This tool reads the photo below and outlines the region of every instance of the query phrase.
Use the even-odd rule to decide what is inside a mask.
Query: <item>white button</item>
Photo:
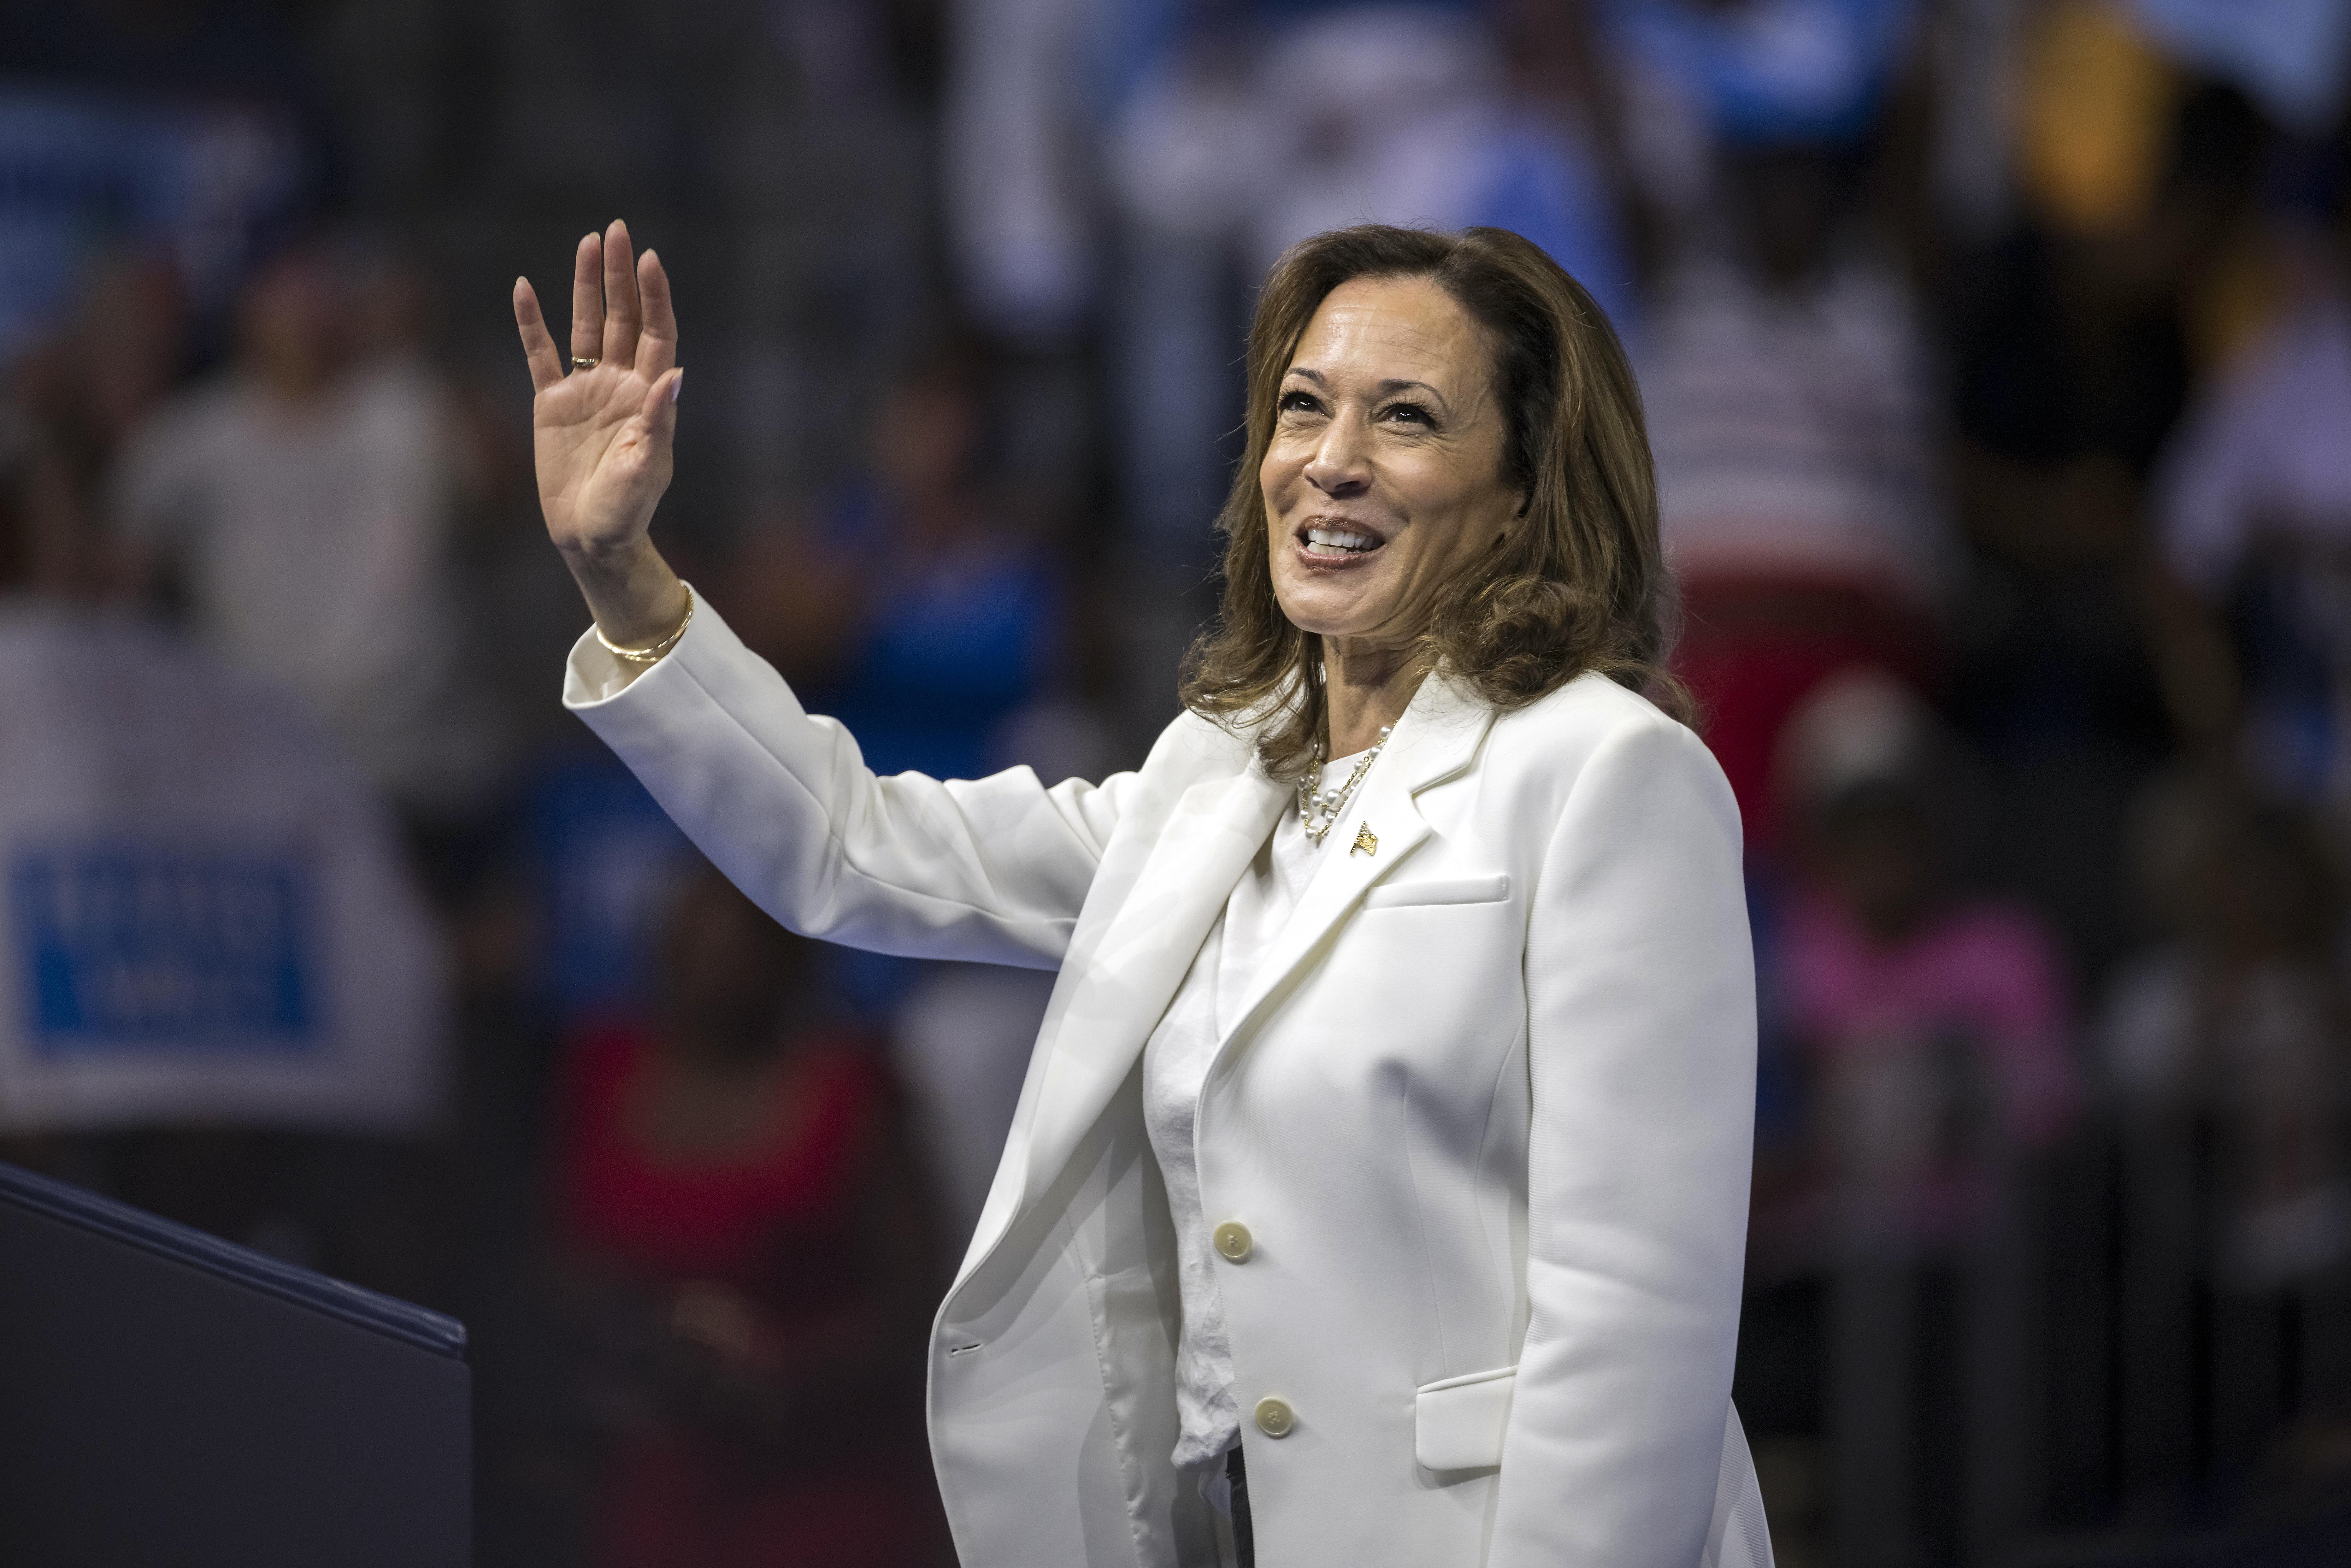
[[[1259,1401],[1254,1411],[1255,1423],[1267,1437],[1278,1439],[1287,1437],[1294,1428],[1296,1422],[1295,1414],[1290,1406],[1280,1398],[1270,1396]]]
[[[1228,1260],[1236,1264],[1248,1261],[1253,1251],[1253,1238],[1247,1227],[1237,1221],[1228,1220],[1217,1226],[1212,1234],[1212,1243],[1216,1250]]]

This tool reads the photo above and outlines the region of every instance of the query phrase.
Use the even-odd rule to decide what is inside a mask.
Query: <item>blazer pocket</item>
[[[1420,1466],[1432,1470],[1464,1470],[1499,1468],[1517,1371],[1514,1365],[1462,1375],[1418,1387],[1415,1403],[1415,1455]]]
[[[1464,904],[1499,902],[1508,897],[1510,878],[1499,873],[1479,876],[1397,882],[1374,885],[1365,895],[1366,908],[1431,904]]]

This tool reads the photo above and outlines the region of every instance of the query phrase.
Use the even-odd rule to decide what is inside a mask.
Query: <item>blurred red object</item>
[[[821,1563],[831,1568],[898,1568],[949,1561],[924,1435],[918,1343],[929,1297],[928,1252],[896,1134],[895,1097],[875,1040],[855,1029],[787,1026],[758,1053],[725,1057],[681,1046],[657,1027],[612,1022],[580,1036],[570,1056],[559,1197],[583,1256],[617,1279],[605,1335],[622,1371],[605,1378],[623,1426],[598,1477],[595,1562],[610,1568],[767,1568]]]
[[[1779,843],[1781,821],[1773,788],[1774,763],[1782,732],[1792,714],[1828,677],[1848,669],[1873,665],[1923,685],[1933,664],[1931,622],[1900,597],[1844,580],[1692,573],[1681,584],[1684,622],[1672,664],[1698,703],[1699,728],[1728,778],[1740,808],[1750,853],[1770,853]]]

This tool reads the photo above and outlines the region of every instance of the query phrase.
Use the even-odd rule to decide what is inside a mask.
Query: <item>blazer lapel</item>
[[[1195,785],[1182,796],[1128,893],[1090,954],[1071,956],[1081,967],[1050,1009],[1043,1033],[1050,1040],[1020,1157],[1024,1186],[1019,1199],[998,1210],[994,1204],[969,1256],[980,1259],[1034,1194],[1050,1184],[1126,1077],[1251,858],[1264,841],[1287,798],[1253,763],[1239,774]]]
[[[1226,1036],[1226,1044],[1239,1035],[1295,970],[1319,949],[1337,924],[1353,909],[1368,888],[1405,861],[1430,831],[1413,798],[1418,791],[1457,775],[1468,766],[1492,719],[1491,707],[1442,675],[1433,674],[1423,682],[1342,820],[1332,827],[1319,865],[1299,903],[1257,967]]]

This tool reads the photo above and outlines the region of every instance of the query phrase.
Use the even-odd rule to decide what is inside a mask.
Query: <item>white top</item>
[[[1270,947],[1304,892],[1330,840],[1311,841],[1294,808],[1284,811],[1239,880],[1144,1049],[1144,1088],[1145,1129],[1164,1177],[1178,1241],[1182,1327],[1176,1359],[1176,1391],[1181,1430],[1172,1460],[1178,1468],[1206,1466],[1238,1443],[1240,1417],[1232,1391],[1234,1374],[1217,1281],[1211,1222],[1203,1213],[1195,1143],[1197,1105],[1206,1080],[1226,1034],[1239,1021],[1233,1012],[1247,993],[1262,954]],[[1326,765],[1322,784],[1345,779],[1364,754],[1359,752]]]

